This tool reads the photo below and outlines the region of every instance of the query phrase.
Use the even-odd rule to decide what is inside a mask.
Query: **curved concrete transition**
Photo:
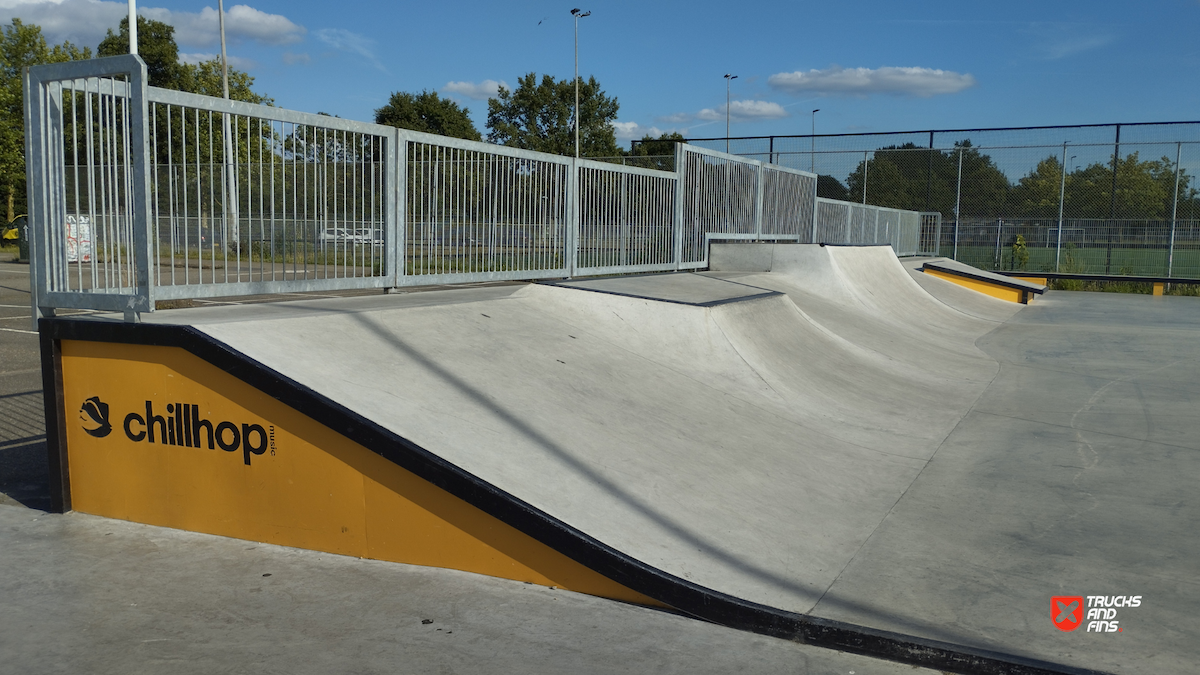
[[[1098,474],[1104,442],[1119,456],[1136,433],[1096,415],[1150,369],[1164,376],[1197,366],[1161,363],[1152,354],[1100,376],[1051,336],[1063,306],[1052,293],[1032,308],[979,296],[940,279],[916,280],[887,247],[738,244],[713,246],[709,273],[628,277],[155,313],[152,323],[183,324],[435,456],[613,555],[603,573],[621,576],[624,563],[654,572],[655,584],[625,583],[648,597],[710,620],[784,636],[787,616],[804,615],[834,633],[852,624],[842,644],[869,652],[871,640],[917,640],[907,653],[880,647],[873,652],[917,662],[923,644],[962,645],[983,657],[933,660],[946,669],[987,672],[1182,672],[1195,656],[1166,647],[1198,631],[1170,623],[1179,599],[1199,597],[1174,544],[1159,546],[1170,559],[1155,583],[1134,550],[1110,537],[1103,498],[1083,485]],[[1144,595],[1146,609],[1121,611],[1128,634],[1062,633],[1047,617],[1052,595]],[[1196,423],[1175,416],[1200,390],[1173,380],[1186,393],[1167,406],[1173,436],[1140,440],[1139,452],[1164,458],[1155,470],[1168,476],[1196,468]],[[1169,515],[1171,533],[1196,520],[1197,506],[1170,487],[1158,511],[1131,492],[1119,529],[1140,542],[1163,534],[1142,521]],[[1073,548],[1047,550],[1046,543],[1069,532]],[[685,599],[698,588],[715,604]],[[1153,594],[1176,583],[1175,600]],[[1084,420],[1106,427],[1093,439]]]

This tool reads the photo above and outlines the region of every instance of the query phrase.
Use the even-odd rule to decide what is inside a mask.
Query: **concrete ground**
[[[623,673],[627,672],[845,674],[897,675],[932,671],[734,631],[684,617],[569,592],[452,571],[363,560],[166,529],[78,514],[50,515],[37,339],[29,329],[28,266],[0,262],[0,304],[7,307],[0,329],[0,582],[0,673],[331,673],[437,672],[442,673]]]

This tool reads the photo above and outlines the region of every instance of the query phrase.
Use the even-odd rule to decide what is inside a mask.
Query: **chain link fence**
[[[939,253],[983,268],[1200,278],[1200,122],[1178,122],[854,134],[688,139],[693,145],[724,150],[727,140],[732,153],[817,173],[819,197],[886,207],[943,214]]]

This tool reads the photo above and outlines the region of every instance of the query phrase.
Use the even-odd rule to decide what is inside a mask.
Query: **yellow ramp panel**
[[[73,510],[113,518],[256,541],[374,559],[455,569],[577,591],[647,605],[661,604],[598,573],[181,348],[66,340],[61,342],[62,380],[70,490]]]
[[[927,268],[923,271],[926,273],[987,295],[1011,302],[1018,303],[1028,302],[1025,291],[995,284],[980,280]]]

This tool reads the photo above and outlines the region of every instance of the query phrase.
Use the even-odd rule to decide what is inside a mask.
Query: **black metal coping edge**
[[[819,247],[879,247],[890,246],[890,243],[885,242],[879,243],[849,243],[827,242],[818,242]]]
[[[1200,285],[1200,279],[1190,278],[1150,276],[1114,275],[1044,272],[1017,270],[996,270],[992,273],[1012,277],[1032,277],[1041,278],[1109,282],[1163,283],[1196,284]]]
[[[315,391],[267,367],[189,325],[137,324],[94,319],[44,318],[39,321],[44,367],[51,351],[54,371],[44,375],[56,393],[47,397],[48,433],[59,433],[46,444],[52,458],[62,440],[60,340],[77,340],[180,348],[218,368],[583,565],[623,585],[693,617],[723,626],[812,645],[956,673],[994,675],[1101,675],[1105,673],[912,636],[800,614],[748,601],[695,584],[646,564],[603,543],[468,472]],[[69,510],[69,497],[61,506]]]
[[[556,286],[569,289],[659,302],[704,308],[708,308],[733,303],[756,300],[769,297],[785,295],[781,292],[762,289],[760,293],[703,302],[692,302],[645,295],[572,285],[573,282],[544,282],[537,282],[542,285]],[[758,288],[742,284],[737,284],[752,288]]]
[[[990,277],[982,271],[978,273],[948,267],[944,267],[932,262],[927,262],[922,265],[922,271],[930,269],[940,272],[972,279],[1016,290],[1020,290],[1043,295],[1046,289],[1042,286],[1019,280],[1011,281]]]

